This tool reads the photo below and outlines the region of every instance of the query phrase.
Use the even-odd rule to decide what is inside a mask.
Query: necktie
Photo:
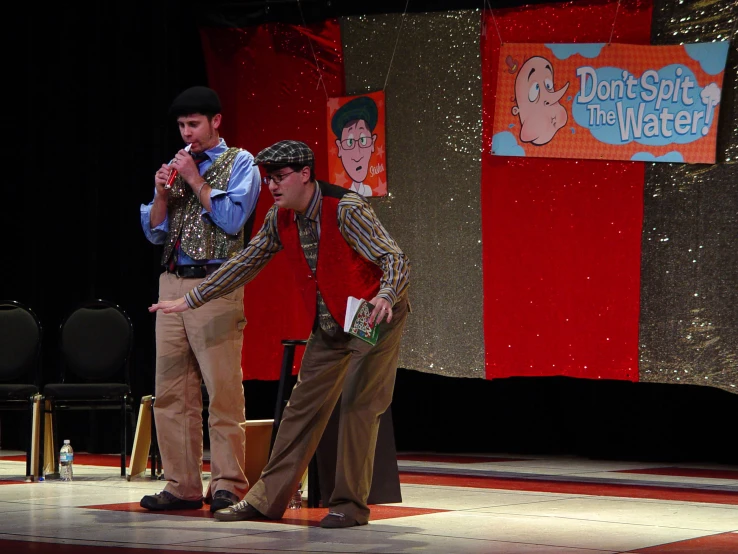
[[[208,156],[203,152],[201,153],[191,154],[192,157],[195,162],[198,166],[203,162],[208,159]]]
[[[174,246],[170,260],[167,266],[168,272],[174,272],[176,266],[176,262],[178,258],[181,244],[181,234],[177,239]],[[198,167],[203,162],[209,158],[204,152],[202,153],[190,153],[193,159]]]
[[[307,262],[314,276],[316,271],[318,250],[318,242],[316,224],[301,215],[297,215],[297,222],[300,242]],[[325,332],[331,336],[335,336],[340,329],[333,317],[330,313],[320,292],[320,290],[316,290],[316,315],[318,324]]]

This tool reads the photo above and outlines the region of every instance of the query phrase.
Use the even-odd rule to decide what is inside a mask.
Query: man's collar
[[[227,149],[226,144],[223,138],[221,137],[218,142],[215,146],[209,149],[204,151],[203,154],[207,156],[212,161],[223,153]]]
[[[319,221],[321,199],[322,201],[322,194],[320,190],[320,187],[317,181],[315,181],[315,186],[313,194],[303,215],[307,219],[314,221]]]

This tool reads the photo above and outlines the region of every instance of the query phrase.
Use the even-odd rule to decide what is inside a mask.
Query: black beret
[[[169,109],[169,115],[173,117],[178,117],[184,115],[195,114],[195,113],[212,116],[221,112],[221,105],[219,97],[215,91],[205,86],[195,86],[182,91],[174,100]]]
[[[336,137],[340,139],[342,134],[342,130],[348,122],[356,120],[364,120],[372,132],[377,124],[378,112],[376,104],[372,98],[365,96],[360,96],[351,100],[339,108],[332,118],[331,123],[331,127]]]

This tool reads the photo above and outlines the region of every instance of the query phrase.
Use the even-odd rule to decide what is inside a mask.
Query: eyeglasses
[[[262,181],[265,185],[269,185],[272,180],[277,184],[280,184],[287,175],[294,173],[297,171],[292,171],[286,173],[270,175],[263,177]]]
[[[342,146],[346,150],[350,150],[355,148],[357,144],[362,148],[365,148],[371,146],[372,142],[371,136],[360,136],[358,139],[350,138],[340,141]]]

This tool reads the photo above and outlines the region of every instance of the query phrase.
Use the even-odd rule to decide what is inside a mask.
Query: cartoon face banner
[[[385,136],[385,95],[382,91],[356,96],[346,96],[329,98],[327,107],[328,129],[329,179],[335,184],[354,191],[365,196],[385,196],[387,191]]]
[[[505,44],[501,47],[491,151],[492,155],[649,161],[658,162],[715,163],[718,113],[729,42],[725,41],[667,46],[651,46],[620,44]]]

